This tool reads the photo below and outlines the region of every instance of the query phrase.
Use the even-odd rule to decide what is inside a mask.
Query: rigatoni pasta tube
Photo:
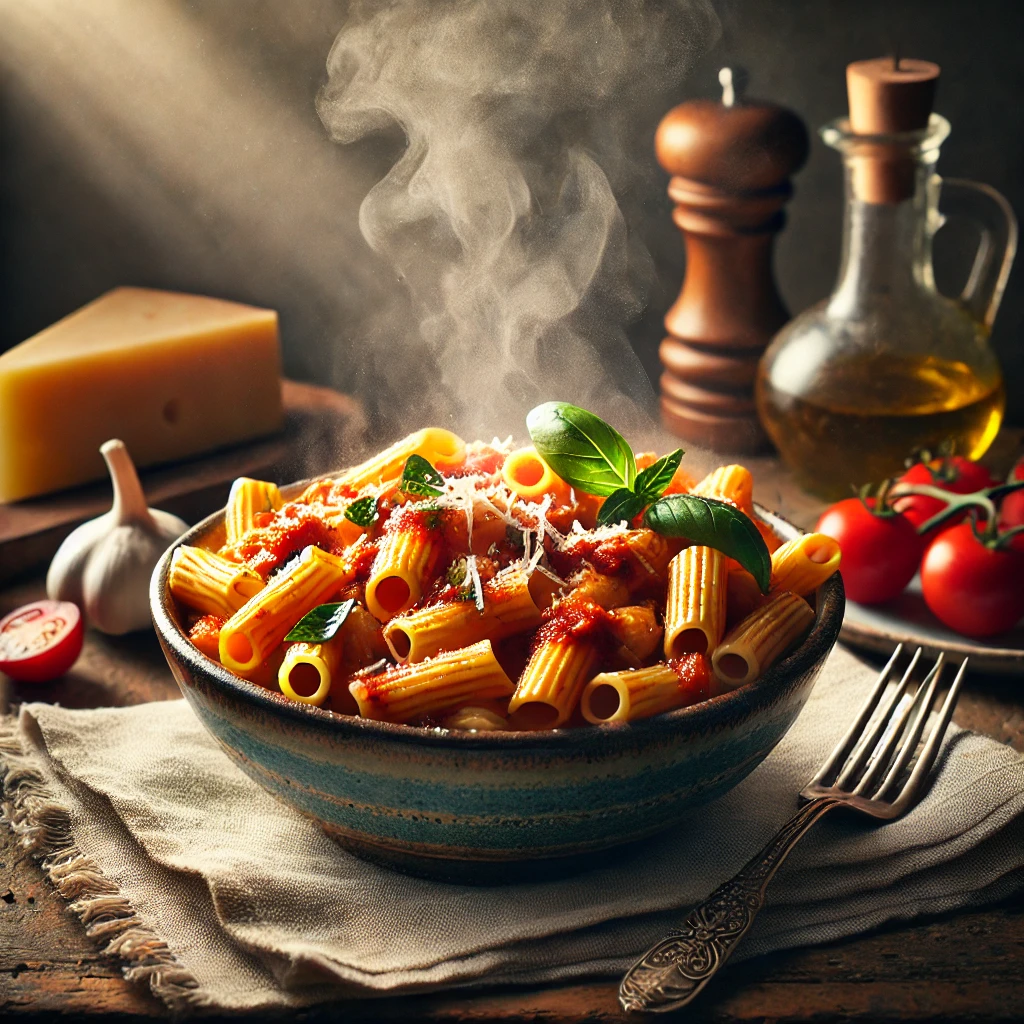
[[[385,529],[366,585],[365,596],[367,608],[378,620],[385,622],[409,609],[419,601],[426,586],[435,576],[445,548],[438,513],[407,506],[392,515]]]
[[[342,661],[344,646],[343,632],[339,632],[329,640],[322,643],[295,642],[287,648],[278,673],[278,683],[282,693],[294,701],[319,706],[326,701]]]
[[[720,467],[712,471],[694,487],[692,493],[706,497],[711,497],[730,502],[749,515],[753,513],[753,475],[743,466],[734,464]]]
[[[515,729],[532,730],[555,728],[564,724],[575,709],[581,694],[597,662],[597,652],[592,639],[567,637],[541,642],[534,650],[519,680],[509,706],[510,722]]]
[[[625,545],[630,554],[632,562],[629,578],[630,587],[638,589],[653,583],[665,582],[672,556],[672,549],[667,539],[660,534],[647,528],[627,531]]]
[[[174,551],[167,583],[175,598],[187,607],[205,613],[228,618],[265,586],[263,579],[244,565],[231,561],[207,550],[183,544]]]
[[[353,607],[344,624],[343,630],[345,639],[343,659],[343,672],[350,674],[379,660],[388,654],[389,650],[383,636],[381,625],[374,616],[361,605],[357,604]]]
[[[664,630],[658,623],[653,607],[649,605],[631,605],[617,608],[608,612],[608,624],[610,633],[626,648],[641,661],[649,657],[657,648],[661,642]]]
[[[289,630],[306,614],[352,580],[355,572],[348,563],[313,546],[307,546],[291,567],[277,576],[227,620],[221,630],[219,644],[221,662],[232,671],[243,675],[254,670],[283,639]]]
[[[394,667],[373,675],[359,676],[348,685],[363,717],[402,723],[407,723],[438,712],[487,699],[506,697],[514,691],[514,685],[496,660],[489,639],[424,661]]]
[[[755,611],[729,631],[712,655],[712,664],[716,677],[721,684],[729,688],[739,687],[755,680],[787,649],[807,632],[814,620],[814,613],[804,599],[790,592],[782,592]]]
[[[552,494],[556,500],[564,503],[570,499],[570,486],[548,466],[533,447],[525,447],[512,452],[508,455],[503,464],[501,474],[506,485],[517,495],[528,501],[538,502],[547,494]]]
[[[727,585],[727,624],[736,624],[769,599],[762,594],[757,582],[750,572],[737,565],[728,568]]]
[[[579,703],[583,717],[593,724],[633,720],[649,717],[678,707],[687,706],[708,697],[710,682],[708,663],[704,656],[695,654],[671,664],[661,663],[645,668],[597,674],[585,687]]]
[[[244,477],[240,477],[233,482],[226,507],[225,515],[226,545],[234,545],[254,524],[254,517],[257,513],[275,511],[281,508],[284,501],[276,484]]]
[[[716,549],[704,546],[694,545],[685,549],[673,558],[669,567],[669,581],[665,615],[664,651],[667,658],[675,658],[689,652],[710,653],[716,648],[725,629],[727,590],[727,575],[724,556]]]
[[[604,608],[609,609],[624,605],[630,600],[630,589],[626,582],[616,577],[597,572],[592,566],[585,566],[570,583],[574,594],[583,597]]]
[[[838,543],[832,538],[824,534],[810,533],[795,538],[785,543],[772,554],[772,568],[770,584],[770,594],[787,591],[803,596],[812,592],[839,569],[841,556]]]
[[[343,485],[358,491],[369,485],[380,485],[398,480],[409,457],[414,454],[422,456],[433,466],[456,465],[465,458],[465,445],[463,440],[450,431],[440,428],[425,428],[407,436],[367,461],[340,474],[335,480],[335,485]]]
[[[534,629],[541,623],[541,614],[530,592],[528,575],[519,570],[500,574],[483,586],[483,609],[479,610],[472,599],[432,605],[393,619],[385,626],[384,635],[390,649],[399,662],[418,662],[441,651],[465,647],[484,639],[498,640]]]

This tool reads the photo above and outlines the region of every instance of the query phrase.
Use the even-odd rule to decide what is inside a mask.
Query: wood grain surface
[[[686,1020],[732,1022],[777,1021],[1012,1021],[1024,1015],[1024,898],[984,911],[916,922],[821,947],[773,954],[729,968],[700,1000],[685,1011]],[[99,955],[79,924],[8,830],[0,828],[0,1021],[146,1021],[170,1019],[170,1013],[142,987],[124,982],[117,961]],[[348,1021],[539,1022],[546,1024],[600,1024],[630,1020],[618,1008],[614,981],[591,983],[339,1003],[304,1011],[258,1015],[259,1020],[325,1022],[343,1018]],[[43,686],[20,686],[0,676],[0,711],[24,700],[48,700],[75,707],[110,706],[179,698],[177,689],[150,632],[115,639],[89,631],[82,658],[65,678]],[[1024,681],[972,676],[955,715],[958,722],[1024,751]],[[784,472],[770,460],[758,460],[759,499],[804,522],[816,515],[813,505],[793,493]],[[42,577],[37,574],[0,589],[0,615],[43,593]]]

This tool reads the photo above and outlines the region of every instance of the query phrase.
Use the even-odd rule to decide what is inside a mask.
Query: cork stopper
[[[847,86],[850,112],[849,121],[851,133],[861,135],[881,135],[919,131],[927,128],[941,68],[932,62],[910,58],[882,57],[850,63],[847,68]],[[898,203],[912,196],[914,191],[914,159],[899,146],[874,143],[861,146],[853,162],[853,187],[857,198],[870,203]]]

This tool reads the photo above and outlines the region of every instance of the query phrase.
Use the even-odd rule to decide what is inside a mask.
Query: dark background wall
[[[358,204],[402,150],[401,134],[383,131],[348,147],[330,143],[314,108],[331,44],[347,16],[346,0],[268,0],[239,4],[233,0],[67,3],[56,0],[0,0],[0,350],[15,344],[112,286],[129,283],[217,294],[280,309],[287,373],[369,394],[374,387],[373,367],[358,359],[377,298],[392,297],[401,284],[365,244],[358,230]],[[1024,59],[1024,4],[1018,0],[723,0],[714,4],[721,30],[700,40],[701,55],[683,82],[666,82],[654,108],[637,112],[632,140],[635,175],[622,203],[629,230],[644,240],[657,268],[643,310],[629,326],[630,342],[655,381],[661,319],[684,273],[682,250],[650,144],[659,114],[692,95],[717,95],[717,69],[738,62],[750,71],[751,93],[790,105],[815,129],[846,110],[843,68],[848,61],[892,51],[935,60],[944,68],[936,106],[954,125],[939,166],[941,173],[990,182],[1024,212]],[[828,293],[838,257],[841,198],[840,160],[815,137],[777,252],[778,281],[791,309],[796,312]],[[1024,424],[1024,265],[1017,263],[992,337],[1007,374],[1010,420]]]

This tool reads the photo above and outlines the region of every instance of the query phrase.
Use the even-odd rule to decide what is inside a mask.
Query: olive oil
[[[984,380],[963,362],[943,360],[932,356],[908,357],[884,352],[833,362],[813,390],[813,399],[794,396],[772,382],[762,366],[758,381],[758,408],[768,433],[785,455],[798,481],[807,490],[829,500],[850,496],[852,487],[901,473],[906,458],[919,448],[937,449],[941,442],[952,443],[956,452],[976,460],[987,450],[1001,426],[1005,399],[1001,377]]]

